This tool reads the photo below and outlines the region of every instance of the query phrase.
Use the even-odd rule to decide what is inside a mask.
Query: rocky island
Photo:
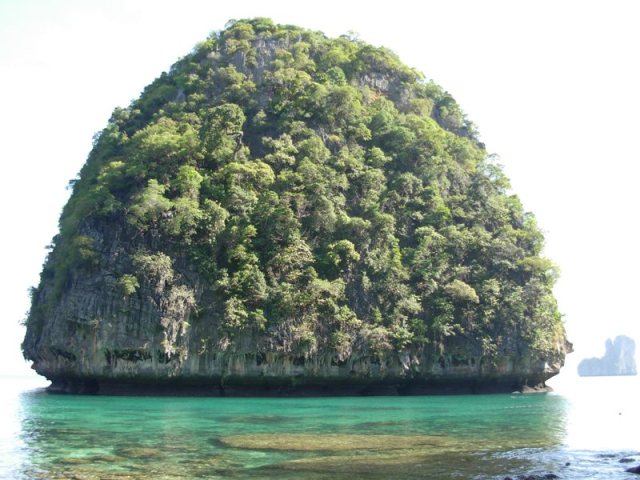
[[[401,62],[394,53],[347,36],[328,38],[320,33],[255,19],[231,22],[225,30],[214,33],[154,81],[128,108],[117,108],[95,142],[64,209],[31,304],[23,350],[37,372],[51,380],[55,391],[97,393],[144,391],[228,394],[414,393],[504,391],[540,386],[559,371],[570,348],[552,291],[557,271],[542,255],[543,237],[532,215],[524,211],[499,166],[478,139],[476,130],[448,92]]]
[[[607,339],[605,346],[606,351],[604,356],[600,358],[590,358],[582,360],[578,366],[578,372],[580,376],[616,376],[637,375],[637,371],[635,359],[635,342],[632,338],[622,335],[616,337],[614,341]]]

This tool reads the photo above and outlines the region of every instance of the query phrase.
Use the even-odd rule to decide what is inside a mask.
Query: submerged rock
[[[134,458],[138,459],[145,458],[151,458],[160,456],[163,454],[161,450],[156,448],[144,447],[125,447],[117,450],[118,456],[129,458]]]
[[[331,39],[314,32],[257,19],[237,22],[210,37],[153,82],[129,108],[116,109],[108,125],[98,137],[60,219],[60,227],[32,298],[23,350],[37,372],[52,380],[54,391],[76,393],[174,393],[179,390],[193,395],[388,394],[462,393],[517,390],[540,385],[559,371],[570,348],[552,292],[556,267],[540,255],[544,241],[532,215],[525,212],[454,99],[389,52],[346,37]]]
[[[306,451],[328,451],[375,450],[417,449],[428,447],[440,448],[453,446],[456,442],[444,436],[414,435],[373,435],[314,433],[306,434],[291,433],[262,434],[258,433],[227,436],[218,440],[226,447],[261,450]]]
[[[515,477],[505,477],[504,480],[553,480],[561,478],[555,474],[551,473],[547,473],[545,474],[537,474],[519,475]]]
[[[553,388],[545,384],[541,384],[532,386],[524,385],[518,390],[512,393],[518,394],[520,393],[523,394],[547,393],[553,392]]]

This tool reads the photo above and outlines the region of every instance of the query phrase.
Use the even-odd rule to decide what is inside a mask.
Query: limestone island
[[[75,181],[32,299],[22,351],[37,372],[52,381],[51,391],[87,393],[176,393],[214,395],[377,394],[507,391],[539,388],[560,369],[570,348],[552,290],[558,272],[542,254],[543,236],[532,214],[525,212],[501,170],[452,96],[387,50],[348,36],[328,39],[324,34],[260,18],[230,22],[223,31],[215,32],[150,84],[128,108],[116,108]]]
[[[578,366],[578,372],[580,376],[632,376],[637,375],[637,371],[635,359],[635,342],[632,338],[622,335],[616,337],[614,341],[607,339],[605,346],[606,350],[604,356],[600,358],[590,358],[582,360]]]

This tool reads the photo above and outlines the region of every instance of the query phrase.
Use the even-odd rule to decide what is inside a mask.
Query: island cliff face
[[[635,343],[633,339],[624,335],[616,336],[614,341],[608,339],[605,344],[606,351],[604,356],[600,358],[591,358],[582,360],[578,366],[578,372],[580,376],[608,376],[631,375],[637,375],[637,369],[635,359]]]
[[[508,191],[509,183],[477,138],[473,127],[447,92],[404,65],[390,52],[347,37],[330,39],[319,33],[258,19],[237,22],[210,37],[153,82],[129,108],[117,109],[98,138],[74,186],[32,299],[23,351],[37,372],[49,378],[59,391],[98,392],[189,389],[210,394],[257,393],[417,393],[441,391],[509,390],[540,385],[559,370],[570,347],[551,290],[556,277],[554,266],[540,255],[544,241],[534,219]]]

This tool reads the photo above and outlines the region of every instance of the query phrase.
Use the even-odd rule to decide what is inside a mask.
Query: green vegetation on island
[[[356,357],[381,361],[395,355],[423,355],[447,366],[477,360],[489,365],[501,358],[526,356],[546,362],[561,362],[565,352],[564,328],[551,290],[558,274],[552,262],[541,256],[543,237],[532,214],[525,212],[501,170],[479,141],[474,127],[448,92],[405,65],[391,52],[349,37],[327,38],[324,34],[260,19],[234,21],[224,30],[213,34],[148,86],[128,108],[116,108],[106,128],[95,138],[94,147],[73,188],[32,300],[23,349],[49,375],[54,368],[88,375],[90,363],[102,355],[109,366],[115,361],[185,362],[191,356],[249,352],[268,363],[270,355],[289,355],[295,359],[329,358],[336,366]],[[107,306],[83,305],[87,288],[110,299]],[[145,314],[156,323],[151,331],[145,326]]]

